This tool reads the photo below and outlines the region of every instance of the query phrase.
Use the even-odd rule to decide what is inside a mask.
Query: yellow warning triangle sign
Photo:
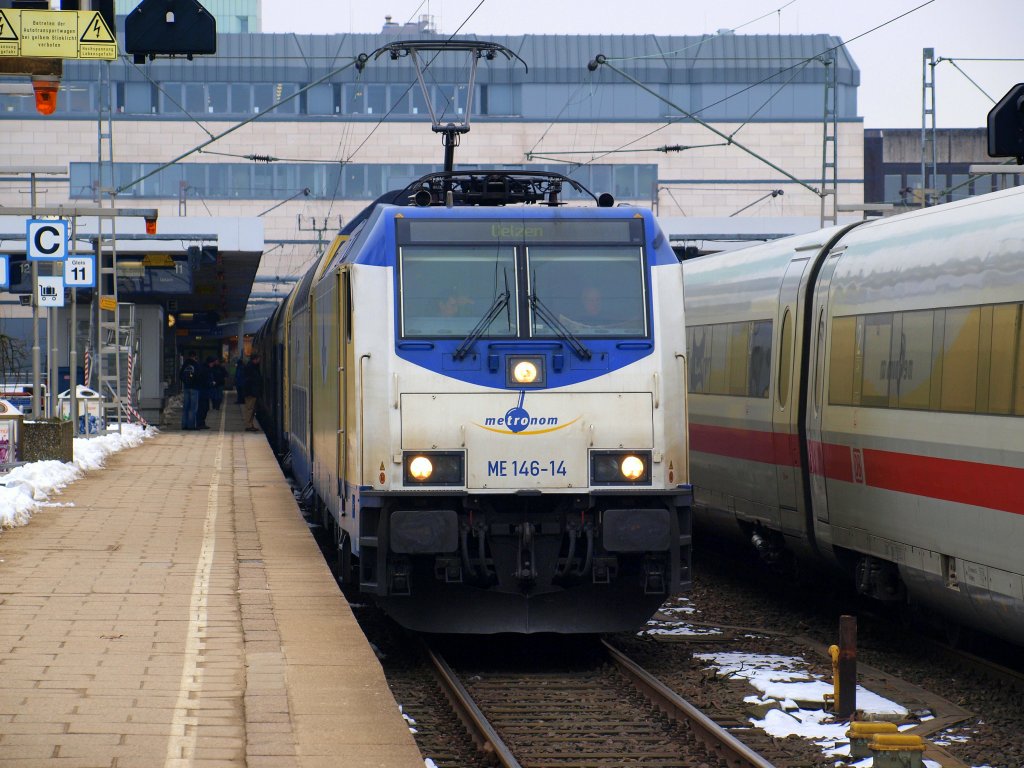
[[[0,41],[17,41],[19,38],[12,24],[2,10],[0,10]]]
[[[93,43],[114,43],[115,39],[109,28],[99,12],[95,12],[85,27],[83,32],[80,38],[80,42]]]

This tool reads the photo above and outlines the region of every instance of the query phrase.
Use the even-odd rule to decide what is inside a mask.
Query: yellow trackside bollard
[[[846,735],[850,740],[850,757],[859,759],[871,756],[869,742],[878,734],[898,734],[898,729],[895,723],[889,722],[860,722],[856,721],[851,723]]]
[[[898,734],[876,734],[870,742],[870,748],[873,758],[873,768],[922,768],[923,762],[924,743],[920,735]]]

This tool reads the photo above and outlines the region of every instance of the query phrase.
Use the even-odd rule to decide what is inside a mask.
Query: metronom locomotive
[[[292,473],[331,533],[337,576],[375,599],[398,622],[414,630],[459,633],[606,632],[638,627],[668,598],[690,586],[690,501],[684,422],[686,415],[682,279],[678,261],[650,211],[625,206],[561,206],[562,185],[580,186],[556,173],[493,171],[433,173],[375,205],[325,252],[267,324],[260,339],[271,386],[267,401],[282,404],[261,415],[276,448],[287,453]]]
[[[1017,188],[849,227],[841,227],[684,262],[689,368],[689,427],[696,523],[729,536],[741,535],[769,560],[786,554],[839,566],[862,593],[878,599],[922,603],[945,616],[948,627],[971,626],[1019,644],[1024,642],[1024,333],[1021,328],[1024,296],[1024,190]]]

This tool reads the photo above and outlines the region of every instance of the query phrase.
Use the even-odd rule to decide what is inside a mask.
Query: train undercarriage
[[[669,596],[690,589],[691,579],[689,494],[669,495],[477,496],[383,494],[362,499],[357,564],[350,555],[356,549],[343,533],[336,536],[341,573],[404,626],[417,631],[451,633],[588,633],[622,631],[639,628]]]

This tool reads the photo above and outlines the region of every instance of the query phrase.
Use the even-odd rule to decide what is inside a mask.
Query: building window
[[[200,195],[212,199],[241,199],[264,200],[284,199],[307,186],[310,190],[310,198],[317,199],[371,200],[389,190],[400,189],[421,176],[440,170],[439,166],[420,164],[398,164],[276,163],[271,166],[258,166],[251,163],[181,163],[165,169],[145,181],[121,193],[123,197],[178,200],[180,193],[179,181],[186,181],[191,195]],[[654,176],[654,165],[590,166],[574,171],[564,166],[532,166],[528,169],[563,173],[575,172],[577,180],[597,195],[608,188],[595,183],[595,179],[616,177],[620,198],[642,198],[644,182],[637,181]],[[73,175],[72,198],[92,198],[92,180],[95,176],[95,163],[72,163]],[[119,187],[143,175],[142,166],[136,163],[114,163]],[[588,201],[589,197],[574,190],[567,183],[563,187],[563,200]]]

